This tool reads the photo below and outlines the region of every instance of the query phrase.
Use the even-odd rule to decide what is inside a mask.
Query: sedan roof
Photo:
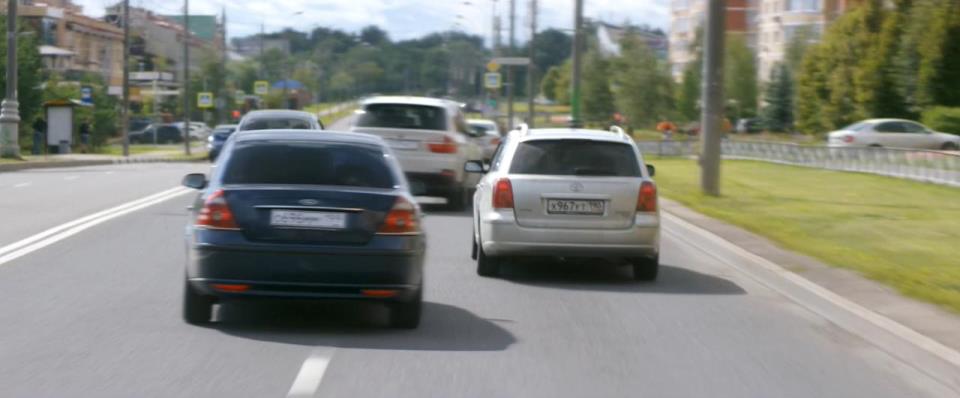
[[[289,110],[275,110],[272,109],[268,110],[255,110],[247,113],[243,118],[282,118],[286,117],[309,118],[317,118],[314,114],[305,111]]]
[[[381,146],[385,146],[385,142],[380,137],[373,135],[361,133],[328,131],[306,130],[252,130],[248,131],[241,131],[235,134],[237,142],[270,141],[330,142],[341,143],[363,144]]]

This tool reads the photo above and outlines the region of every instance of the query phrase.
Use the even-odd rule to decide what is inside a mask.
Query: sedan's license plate
[[[549,214],[569,214],[592,215],[603,215],[605,208],[605,202],[601,200],[556,200],[552,199],[547,201],[547,209]]]
[[[399,140],[391,139],[386,141],[390,147],[394,149],[411,150],[417,149],[419,146],[419,142],[411,140]]]
[[[344,229],[346,226],[346,213],[306,211],[276,210],[271,210],[271,226],[285,228],[337,229]]]

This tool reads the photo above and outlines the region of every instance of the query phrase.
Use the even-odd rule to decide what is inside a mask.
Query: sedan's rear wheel
[[[657,279],[659,268],[659,254],[649,257],[643,257],[631,259],[630,262],[633,268],[633,276],[635,280],[642,281],[653,281]]]
[[[197,325],[209,323],[212,315],[212,307],[215,302],[213,297],[202,295],[193,288],[188,281],[185,280],[183,294],[183,318],[188,323]]]
[[[408,301],[393,303],[390,304],[390,325],[395,328],[410,329],[414,329],[418,327],[420,322],[422,310],[422,286],[417,292],[414,298]]]
[[[478,244],[477,263],[477,271],[478,275],[488,277],[494,277],[499,275],[501,266],[501,259],[497,257],[492,257],[485,254],[481,245]]]

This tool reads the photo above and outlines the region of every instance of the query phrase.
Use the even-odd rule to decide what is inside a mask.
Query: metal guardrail
[[[867,173],[960,187],[960,153],[929,150],[891,148],[806,146],[788,143],[725,140],[722,144],[722,151],[724,158],[754,160],[832,170]],[[644,154],[660,156],[695,156],[698,151],[698,143],[694,141],[638,141],[638,146]]]

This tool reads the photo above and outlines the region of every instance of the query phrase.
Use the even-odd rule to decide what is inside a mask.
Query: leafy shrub
[[[922,113],[921,119],[924,124],[936,131],[960,135],[960,107],[948,107],[939,106],[929,108]]]

